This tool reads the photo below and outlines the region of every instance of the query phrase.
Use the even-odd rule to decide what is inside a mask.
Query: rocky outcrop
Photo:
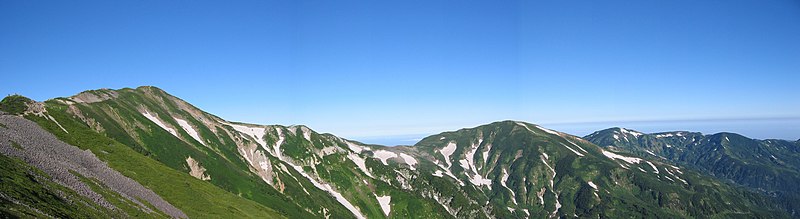
[[[205,174],[206,169],[200,165],[200,163],[195,160],[191,157],[188,157],[186,160],[188,166],[189,166],[190,170],[189,174],[195,178],[207,181],[207,180],[211,180],[211,177]]]
[[[175,218],[187,218],[184,213],[167,202],[151,190],[146,188],[137,182],[108,167],[105,163],[101,161],[90,151],[83,151],[76,147],[62,142],[50,133],[44,130],[35,123],[18,116],[0,115],[0,121],[3,125],[0,129],[0,153],[5,155],[18,158],[50,175],[53,181],[71,189],[82,196],[86,197],[101,206],[111,209],[116,208],[79,179],[73,172],[87,178],[95,179],[100,183],[132,202],[137,204],[139,209],[145,212],[153,212],[148,206],[140,201],[145,201],[162,212]]]

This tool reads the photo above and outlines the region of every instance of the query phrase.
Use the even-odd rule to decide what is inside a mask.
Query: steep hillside
[[[136,89],[106,90],[87,91],[69,98],[57,98],[46,103],[49,116],[57,114],[65,119],[81,123],[83,127],[127,145],[132,149],[175,170],[186,173],[233,193],[277,210],[283,215],[294,218],[332,217],[336,218],[359,217],[381,218],[391,214],[413,217],[447,217],[443,209],[432,200],[403,191],[396,185],[389,184],[396,176],[396,169],[382,169],[377,160],[369,160],[366,154],[354,153],[352,148],[364,148],[358,152],[381,146],[369,146],[325,134],[319,134],[304,126],[256,125],[227,121],[202,111],[179,99],[153,87],[141,87]],[[389,197],[395,197],[397,204],[393,213],[388,206]],[[376,180],[382,176],[386,180]]]
[[[87,150],[113,169],[151,190],[192,218],[221,217],[228,218],[259,217],[276,218],[280,217],[275,211],[251,201],[229,193],[213,185],[196,180],[187,174],[178,172],[136,152],[129,147],[100,134],[89,128],[82,122],[67,115],[63,109],[46,107],[40,104],[29,106],[24,118],[35,122],[47,131],[55,135],[58,139],[83,150]],[[29,140],[41,138],[43,134],[33,134],[29,132],[23,132],[19,138]],[[53,146],[50,144],[36,144],[36,146],[47,147]],[[16,116],[4,116],[8,119],[20,119]],[[37,181],[45,187],[51,187],[46,183]],[[70,208],[79,211],[83,208]],[[64,159],[74,159],[74,157],[67,157]],[[3,140],[11,140],[15,138],[6,139],[4,136]],[[30,165],[30,163],[24,162],[21,164]],[[91,217],[101,217],[96,215]],[[116,206],[120,206],[112,202]]]
[[[800,209],[798,202],[800,198],[800,169],[800,143],[782,140],[760,140],[752,139],[733,133],[721,133],[709,135],[693,132],[670,132],[646,134],[631,130],[620,128],[612,128],[592,133],[584,138],[588,140],[602,146],[672,163],[689,167],[712,176],[760,191],[783,200],[789,209]]]
[[[437,167],[434,173],[474,188],[481,193],[482,201],[489,201],[494,209],[489,214],[498,217],[527,217],[538,218],[559,216],[572,217],[629,217],[633,216],[674,218],[679,217],[742,216],[749,217],[774,214],[766,211],[759,212],[755,209],[769,209],[774,207],[758,208],[773,205],[768,200],[753,193],[742,191],[680,168],[657,161],[651,161],[630,155],[609,151],[576,137],[522,122],[505,121],[454,132],[447,132],[425,138],[414,147],[431,155]]]
[[[0,153],[2,157],[3,178],[0,182],[0,197],[3,201],[2,213],[18,216],[47,217],[123,217],[156,218],[164,217],[187,218],[185,214],[142,185],[110,168],[91,153],[82,151],[78,148],[60,141],[34,123],[18,116],[0,115]]]
[[[280,215],[291,218],[494,218],[625,217],[670,218],[697,217],[789,217],[772,198],[730,185],[660,159],[598,146],[583,139],[523,122],[505,121],[429,136],[412,146],[389,147],[365,144],[331,135],[318,133],[305,126],[259,125],[228,121],[203,111],[155,87],[141,87],[132,89],[86,91],[72,97],[31,104],[25,116],[68,143],[91,151],[112,168],[148,187],[191,217],[222,217],[228,214],[240,214],[232,217],[266,217]],[[189,202],[187,190],[215,191]],[[220,203],[212,198],[217,195],[238,204]]]

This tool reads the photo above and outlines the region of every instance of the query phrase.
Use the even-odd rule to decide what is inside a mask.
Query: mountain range
[[[796,218],[800,203],[799,183],[800,141],[757,140],[731,133],[707,135],[691,132],[644,133],[622,128],[611,128],[580,137],[521,121],[502,121],[428,136],[411,146],[386,146],[367,144],[326,133],[319,133],[306,126],[263,125],[229,121],[204,111],[156,87],[145,86],[136,88],[89,90],[70,97],[61,97],[39,102],[18,95],[8,96],[0,104],[0,143],[2,180],[0,184],[0,214],[19,217],[254,218],[646,218]]]

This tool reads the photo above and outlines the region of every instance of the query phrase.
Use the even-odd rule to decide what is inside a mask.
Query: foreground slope
[[[134,180],[157,194],[162,198],[192,218],[245,218],[260,217],[275,218],[280,217],[275,211],[248,200],[229,193],[213,185],[196,180],[189,175],[169,168],[158,162],[138,153],[127,146],[100,134],[89,128],[78,119],[73,118],[65,113],[65,109],[56,107],[31,105],[24,118],[33,121],[49,132],[54,134],[60,140],[89,152],[126,177]],[[44,135],[25,132],[20,138],[27,139],[35,139],[40,138]],[[46,182],[36,181],[45,187],[51,187]],[[9,119],[21,119],[17,116],[5,116]],[[32,164],[21,162],[20,167]],[[54,146],[51,144],[41,144],[37,146]],[[122,207],[117,203],[111,202],[115,207]],[[107,217],[93,214],[95,218]],[[24,183],[31,186],[39,186],[34,184]],[[79,211],[83,208],[70,208]],[[105,194],[101,187],[101,195]],[[66,157],[74,160],[76,157]],[[88,182],[93,180],[87,177]]]
[[[84,152],[77,148],[59,141],[34,123],[16,116],[0,115],[0,169],[1,174],[0,185],[0,214],[6,217],[68,217],[72,218],[99,217],[120,217],[159,218],[163,217],[186,218],[185,214],[162,199],[152,191],[106,166],[90,152]]]

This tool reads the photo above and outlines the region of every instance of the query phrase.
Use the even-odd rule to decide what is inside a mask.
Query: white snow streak
[[[360,153],[363,151],[369,151],[369,148],[367,148],[363,146],[361,146],[346,140],[342,140],[345,142],[349,149],[350,149],[356,153]]]
[[[484,166],[488,163],[489,159],[489,154],[492,148],[492,145],[488,143],[485,149],[482,153],[482,154],[484,161]]]
[[[281,150],[280,152],[280,147],[284,141],[285,139],[281,129],[279,128],[275,128],[277,135],[279,139],[276,141],[275,145],[272,146],[272,150],[275,156],[282,160],[283,159],[282,154]],[[266,145],[263,145],[264,149],[267,150]]]
[[[560,209],[561,205],[559,201],[559,196],[555,191],[554,182],[554,178],[555,178],[557,173],[556,172],[553,167],[552,167],[547,163],[545,159],[541,158],[542,162],[553,172],[553,175],[551,179],[550,180],[551,192],[554,194],[556,203],[555,204],[556,209],[552,212],[551,217],[554,217],[558,211]]]
[[[636,131],[635,131],[622,128],[620,128],[621,132],[625,134],[629,134],[634,136],[636,137],[638,137],[644,134]]]
[[[673,133],[659,134],[655,135],[656,138],[660,138],[669,137],[677,136],[680,137],[684,135],[680,132],[675,132],[677,133]]]
[[[347,157],[357,165],[357,167],[369,177],[374,178],[374,177],[367,168],[365,164],[365,159],[362,158],[356,154],[350,153],[349,152]]]
[[[542,127],[537,125],[536,128],[537,128],[546,132],[557,136],[561,136],[560,133],[553,131],[549,129],[545,128]]]
[[[261,145],[262,147],[266,147],[267,146],[266,141],[262,138],[265,134],[265,128],[263,127],[250,127],[242,125],[234,124],[227,124],[234,128],[234,129],[255,139],[257,143]]]
[[[375,194],[375,196],[379,203],[382,210],[386,216],[389,216],[391,208],[390,207],[391,196],[377,196],[377,194]]]
[[[336,198],[336,200],[342,204],[346,208],[352,212],[356,217],[361,219],[365,218],[360,212],[357,207],[353,205],[338,192],[333,189],[330,185],[321,183],[318,182],[305,172],[302,167],[287,162],[287,164],[294,168],[298,172],[304,177],[308,179],[314,186],[320,189],[329,193]]]
[[[571,141],[565,137],[564,139],[568,142],[575,146],[576,147],[580,150],[584,152],[584,153],[588,153],[588,151],[587,151],[575,143]]]
[[[397,157],[397,154],[394,152],[382,150],[378,150],[374,152],[374,157],[380,160],[384,165],[388,165],[388,164],[387,160],[391,158]]]
[[[650,161],[646,161],[646,163],[647,163],[654,169],[654,173],[658,174],[659,172],[658,168],[652,163]]]
[[[199,142],[204,145],[206,145],[205,143],[199,135],[197,131],[185,120],[177,118],[174,118],[181,127],[193,138]]]
[[[452,165],[452,163],[450,161],[450,157],[454,152],[456,149],[456,143],[454,142],[449,142],[446,146],[439,151],[444,157],[445,158],[445,162],[447,165],[447,167],[448,171],[449,169]]]
[[[577,155],[583,157],[581,156],[585,156],[584,155],[575,150],[568,146],[562,143],[561,142],[562,146],[564,146],[565,147]]]
[[[525,124],[520,122],[516,122],[516,124],[524,127],[529,131],[535,133],[536,133],[535,131],[530,128]]]
[[[150,120],[155,123],[160,127],[175,136],[178,137],[177,132],[173,129],[166,126],[158,117],[146,111],[143,114],[142,112],[143,116],[144,116]]]
[[[589,181],[588,184],[593,188],[594,188],[595,191],[598,191],[598,186],[594,183],[591,181]]]
[[[464,168],[465,171],[471,171],[472,175],[469,180],[473,185],[479,186],[486,185],[491,190],[491,180],[483,177],[477,170],[475,163],[474,157],[480,144],[481,144],[484,139],[480,138],[477,143],[472,145],[470,150],[465,154],[466,158],[459,161],[460,165]],[[466,175],[469,176],[469,174],[465,172]]]
[[[515,192],[511,189],[508,187],[506,183],[509,177],[508,173],[507,173],[506,169],[502,169],[503,177],[502,175],[501,182],[500,182],[502,186],[509,190],[510,194],[511,192],[512,197],[511,199],[515,206],[516,204],[517,206],[516,196]]]
[[[415,170],[416,169],[415,166],[417,164],[417,160],[413,157],[409,155],[404,153],[400,153],[400,157],[405,161],[405,163],[409,165],[411,170]]]
[[[607,151],[603,150],[602,153],[607,157],[613,159],[617,159],[622,160],[629,163],[633,164],[634,163],[638,164],[643,159],[637,158],[628,157],[620,155]]]
[[[52,115],[47,114],[47,118],[50,120],[51,120],[61,129],[66,133],[69,133],[56,119],[51,116]]]

